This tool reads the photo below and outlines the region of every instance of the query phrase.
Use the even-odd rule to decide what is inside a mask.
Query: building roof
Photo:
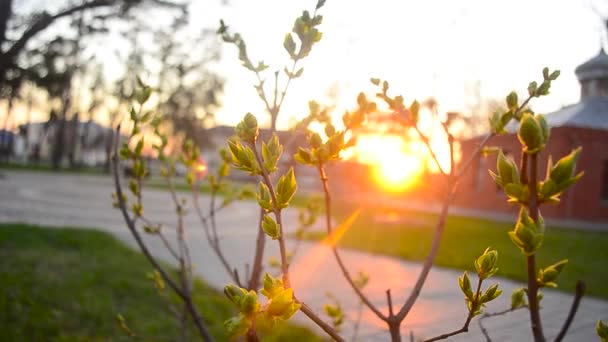
[[[608,97],[597,96],[589,98],[575,104],[566,106],[554,112],[546,114],[545,118],[550,127],[573,127],[595,129],[604,130],[608,130]],[[513,119],[506,127],[507,132],[512,133],[517,133],[520,124]]]
[[[551,127],[558,127],[562,126],[586,128],[608,130],[608,97],[598,96],[596,97],[592,97],[578,103],[564,107],[557,111],[546,115],[546,120]]]
[[[602,48],[597,55],[586,62],[578,66],[575,70],[575,72],[580,82],[586,81],[592,79],[608,78],[608,56]]]

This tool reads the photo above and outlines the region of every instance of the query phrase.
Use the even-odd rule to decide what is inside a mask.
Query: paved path
[[[0,222],[24,222],[47,225],[92,227],[111,232],[127,243],[134,244],[119,215],[110,205],[111,181],[109,177],[64,175],[7,171],[0,170],[4,175],[0,180]],[[311,243],[303,243],[291,267],[294,286],[299,297],[319,312],[326,301],[325,292],[331,290],[341,301],[349,318],[343,335],[349,339],[352,332],[352,319],[356,316],[358,301],[342,276],[329,250]],[[416,304],[403,325],[404,338],[412,329],[418,338],[428,337],[460,327],[466,315],[465,306],[457,284],[458,271],[434,267]],[[361,270],[371,275],[371,280],[364,292],[386,312],[385,290],[390,287],[395,303],[402,303],[411,289],[420,268],[420,264],[348,250],[342,253],[351,271]],[[221,227],[222,243],[231,263],[238,266],[241,273],[253,257],[256,228],[250,224],[256,220],[258,213],[255,202],[246,202],[233,206],[219,215],[217,226]],[[208,246],[196,220],[191,214],[186,220],[196,272],[214,287],[220,289],[228,282],[228,278]],[[585,297],[580,310],[571,328],[567,341],[596,341],[594,326],[597,319],[608,320],[608,301]],[[531,341],[527,312],[522,311],[485,321],[495,341]],[[542,314],[546,335],[552,337],[556,335],[564,319],[572,297],[562,292],[545,291]],[[153,219],[168,223],[172,223],[172,203],[163,191],[150,190],[144,193],[146,213]],[[384,326],[370,311],[365,309],[359,336],[360,341],[385,341],[389,339]],[[487,307],[487,312],[500,311],[508,306],[510,292],[521,285],[505,279],[498,279],[506,294]],[[485,341],[475,320],[468,334],[453,337],[453,341]],[[169,256],[158,240],[149,238],[148,242],[157,256],[169,260]],[[288,230],[295,225],[295,211],[286,211],[285,225]],[[269,239],[266,258],[279,255],[276,243]],[[296,320],[309,325],[308,319],[298,312]],[[201,203],[208,203],[207,197],[201,197]],[[288,248],[294,242],[288,241]]]

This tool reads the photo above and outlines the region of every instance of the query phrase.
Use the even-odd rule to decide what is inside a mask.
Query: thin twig
[[[401,308],[397,315],[396,315],[398,319],[403,320],[409,312],[417,299],[429,273],[439,248],[440,241],[444,231],[450,203],[454,194],[453,189],[453,185],[449,185],[448,192],[444,200],[437,224],[435,230],[435,236],[431,248],[423,265],[422,269],[411,293],[407,300]]]
[[[426,342],[430,342],[435,341],[442,340],[455,335],[468,332],[470,323],[472,319],[475,315],[475,311],[477,310],[480,305],[478,302],[480,298],[481,286],[484,279],[478,278],[478,281],[476,291],[466,319],[462,327],[461,328],[451,332],[439,335],[429,339],[423,341]]]
[[[388,317],[379,310],[367,297],[355,283],[345,265],[335,244],[330,244],[335,258],[346,280],[362,302],[381,319],[387,323]],[[325,200],[326,227],[328,236],[332,235],[331,208],[331,197],[329,188],[327,175],[323,165],[319,165],[318,170],[320,174],[324,192]]]
[[[335,329],[325,322],[306,304],[298,301],[301,305],[300,311],[301,311],[314,322],[331,337],[336,341],[340,342],[345,341],[335,330]]]
[[[570,309],[567,318],[562,327],[558,335],[555,339],[555,342],[559,342],[563,339],[567,332],[572,322],[580,304],[580,302],[585,293],[586,287],[585,283],[579,280],[576,285],[575,295]]]
[[[199,312],[192,302],[191,297],[184,293],[180,288],[162,267],[152,255],[143,241],[136,227],[127,210],[119,177],[118,164],[119,164],[118,151],[118,145],[120,134],[120,125],[117,126],[114,145],[113,168],[115,188],[117,196],[119,207],[129,230],[135,239],[138,246],[144,255],[156,270],[160,273],[164,280],[172,289],[186,304],[196,326],[200,334],[205,341],[214,341],[214,339],[204,324]]]
[[[217,232],[214,239],[209,222],[210,218],[215,216],[215,212],[224,206],[217,208],[212,205],[209,212],[209,217],[204,216],[200,207],[198,199],[198,194],[193,185],[192,190],[193,206],[198,217],[203,227],[204,232],[207,240],[212,249],[220,261],[225,270],[229,274],[232,279],[238,286],[242,286],[239,280],[238,276],[239,275],[232,271],[234,270],[227,260],[219,244],[219,240],[217,238]],[[213,196],[213,189],[212,191],[212,198]]]
[[[269,175],[265,169],[264,164],[255,144],[252,144],[252,150],[260,168],[264,183],[265,183],[269,190],[273,202],[274,210],[273,210],[276,221],[279,228],[279,235],[278,239],[281,259],[281,268],[283,275],[283,283],[286,288],[290,288],[289,267],[287,256],[287,252],[285,244],[285,240],[283,232],[283,228],[281,210],[278,206],[278,203],[275,190]]]
[[[253,267],[249,281],[248,286],[249,290],[258,290],[260,278],[263,271],[263,257],[265,246],[266,237],[261,225],[264,214],[264,209],[260,208],[260,216],[258,222],[258,230],[256,242],[256,247],[254,256]]]
[[[528,308],[528,305],[524,305],[514,308],[510,308],[502,311],[491,313],[483,313],[478,320],[478,324],[483,334],[486,339],[486,342],[491,342],[491,339],[487,330],[483,324],[484,319],[502,315],[522,309],[527,308]]]
[[[430,140],[421,132],[417,125],[413,125],[420,138],[427,147],[438,169],[443,176],[447,176],[447,174],[443,169],[436,154],[435,153],[430,144]]]

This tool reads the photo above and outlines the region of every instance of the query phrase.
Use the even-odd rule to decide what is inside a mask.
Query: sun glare
[[[416,184],[424,171],[425,157],[416,150],[407,145],[405,140],[398,136],[394,135],[388,135],[373,134],[359,136],[355,150],[355,158],[361,162],[372,166],[375,180],[386,190],[396,192],[405,190]]]

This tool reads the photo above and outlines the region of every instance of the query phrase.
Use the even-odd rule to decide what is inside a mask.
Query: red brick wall
[[[540,156],[539,177],[545,178],[547,156],[552,155],[554,162],[578,146],[583,146],[583,151],[579,161],[577,171],[585,170],[585,175],[577,184],[562,195],[559,205],[547,205],[542,207],[542,213],[545,217],[569,219],[579,219],[593,221],[608,221],[608,201],[601,199],[601,190],[604,182],[608,181],[602,179],[604,161],[608,161],[608,131],[568,127],[556,127],[551,130],[551,138],[549,144]],[[455,200],[455,204],[462,207],[492,211],[514,213],[518,210],[517,206],[506,203],[506,197],[503,192],[499,190],[486,169],[496,170],[496,156],[475,160],[462,180]],[[518,162],[520,158],[521,145],[514,134],[496,136],[490,141],[489,146],[500,146]],[[461,160],[465,160],[475,149],[481,139],[477,138],[461,142],[462,156]]]

